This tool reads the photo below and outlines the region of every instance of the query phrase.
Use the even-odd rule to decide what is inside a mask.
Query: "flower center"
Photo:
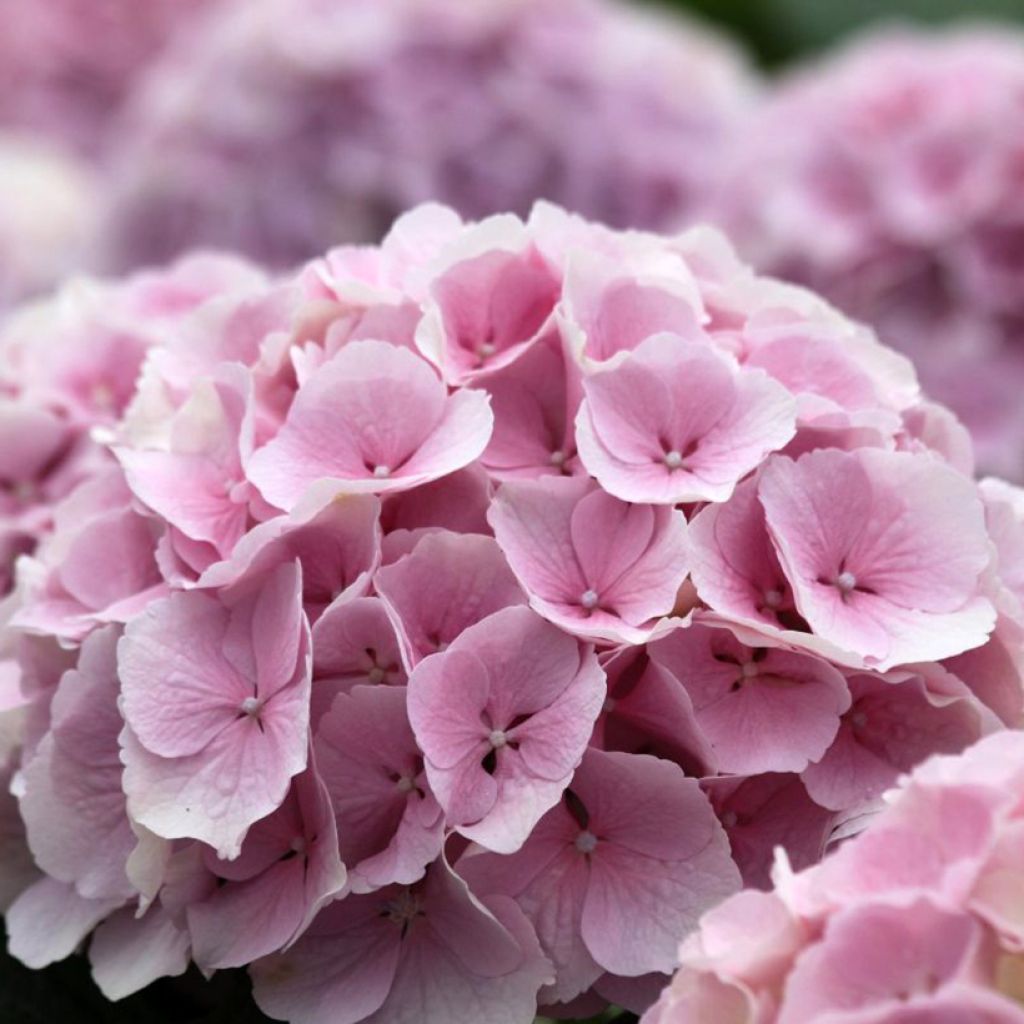
[[[741,674],[744,680],[748,680],[754,677],[758,674],[758,667],[756,663],[752,661],[748,661],[741,665]]]
[[[477,354],[480,359],[484,360],[494,355],[496,351],[496,347],[493,343],[485,342],[478,345],[477,350]]]
[[[550,464],[557,467],[560,467],[564,465],[566,461],[566,453],[560,449],[551,452],[549,458]]]
[[[411,891],[406,890],[386,904],[382,916],[386,916],[391,922],[402,926],[406,928],[413,919],[421,913],[420,900]]]
[[[671,470],[680,469],[683,463],[683,455],[677,450],[673,449],[665,453],[663,457],[664,464]]]
[[[255,697],[251,696],[243,699],[239,707],[242,714],[254,718],[258,716],[262,707],[261,701]]]
[[[507,744],[507,737],[505,731],[500,729],[493,729],[488,736],[488,741],[493,749],[499,749],[503,747]]]
[[[851,722],[854,727],[860,729],[864,728],[868,723],[868,716],[862,711],[858,711],[851,715]]]
[[[834,581],[835,585],[844,596],[850,593],[857,587],[857,581],[856,577],[853,573],[844,570],[838,574]]]
[[[396,786],[401,793],[410,793],[415,787],[415,781],[408,776],[404,775],[398,779]]]
[[[782,604],[783,595],[781,591],[773,588],[764,592],[763,599],[765,605],[770,608],[777,608]]]
[[[373,469],[373,477],[381,479],[385,479],[389,477],[391,473],[391,469],[387,466],[382,464],[376,464]]]
[[[584,609],[591,610],[597,607],[599,600],[599,596],[595,590],[588,589],[580,596],[579,603]]]
[[[377,664],[367,672],[367,677],[370,683],[377,684],[382,683],[386,677],[386,671]]]
[[[598,840],[596,836],[588,830],[583,830],[577,836],[574,844],[576,849],[583,854],[591,854],[596,847]]]

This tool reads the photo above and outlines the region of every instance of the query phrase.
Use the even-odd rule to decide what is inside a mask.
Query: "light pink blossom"
[[[248,828],[282,803],[291,777],[306,767],[310,675],[308,626],[302,614],[300,573],[296,564],[284,564],[263,579],[257,577],[228,603],[203,592],[177,593],[155,604],[129,625],[119,651],[119,670],[123,689],[125,786],[131,815],[147,828],[168,838],[191,837],[207,842],[228,858],[237,856]]]
[[[424,659],[409,676],[409,715],[417,740],[425,755],[427,778],[451,825],[466,836],[491,849],[508,853],[522,845],[542,815],[558,801],[581,757],[605,694],[605,677],[592,650],[563,633],[521,605],[502,609],[465,630],[445,651]]]

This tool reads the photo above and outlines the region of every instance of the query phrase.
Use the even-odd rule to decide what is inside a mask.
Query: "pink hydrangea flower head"
[[[182,39],[145,83],[121,133],[116,209],[106,233],[106,256],[115,269],[167,259],[190,245],[230,246],[282,267],[292,265],[340,241],[377,241],[397,215],[419,202],[439,199],[473,218],[511,211],[523,216],[540,195],[614,226],[675,229],[707,195],[718,163],[751,104],[755,88],[747,63],[728,42],[695,25],[628,7],[614,0],[572,0],[554,7],[539,0],[507,0],[471,8],[455,0],[389,4],[386,10],[355,0],[338,5],[272,0],[255,17],[247,4],[227,2]],[[276,202],[262,201],[265,182],[275,181]],[[216,112],[201,100],[213,91],[220,97]],[[214,181],[233,182],[231,189],[209,188]]]
[[[766,1024],[813,1014],[844,1022],[1005,1019],[1006,994],[1021,990],[1021,733],[1024,711],[1024,503],[1011,484],[973,480],[970,440],[947,412],[922,397],[910,363],[811,293],[755,275],[711,227],[669,238],[611,229],[542,202],[529,214],[471,222],[435,203],[408,212],[378,246],[340,245],[296,271],[274,276],[240,259],[204,254],[120,281],[81,281],[6,320],[0,333],[0,897],[13,955],[36,968],[86,947],[97,986],[111,1000],[183,971],[250,967],[261,1007],[296,1024],[481,1024],[599,1014],[611,1004],[673,1024],[676,1018]],[[400,10],[344,0],[345,46],[361,47],[356,9],[380,27]],[[885,932],[860,971],[838,972],[874,934]],[[502,20],[505,1],[450,17]],[[302,52],[331,58],[329,40],[311,34]],[[277,14],[274,0],[250,19],[254,34]]]
[[[1020,1003],[1019,972],[1023,916],[1019,913],[1024,867],[1020,852],[1024,780],[1024,734],[1008,730],[986,738],[960,754],[932,757],[901,781],[863,833],[847,841],[821,863],[794,874],[783,856],[775,871],[776,890],[771,894],[739,893],[705,916],[699,929],[680,948],[681,969],[643,1020],[647,1024],[680,1024],[694,1019],[756,1021],[766,1024],[799,1024],[811,1020],[848,1020],[876,1024],[917,1021],[989,1021],[1011,1024],[1024,1020]],[[699,1012],[724,1016],[687,1016]]]
[[[491,849],[509,853],[521,846],[542,814],[559,799],[581,757],[605,695],[605,677],[592,650],[564,634],[523,606],[513,606],[494,613],[464,631],[445,651],[422,660],[409,678],[409,715],[418,742],[425,754],[427,777],[449,820],[461,833]]]
[[[875,326],[886,340],[914,358],[929,394],[950,405],[974,433],[982,467],[1020,482],[1024,477],[1024,414],[1016,397],[1024,371],[1020,278],[1024,215],[1020,200],[1017,144],[1024,90],[1024,37],[1004,28],[976,26],[934,30],[904,28],[871,33],[787,76],[765,103],[739,146],[715,205],[721,222],[759,268],[816,288],[849,313]]]

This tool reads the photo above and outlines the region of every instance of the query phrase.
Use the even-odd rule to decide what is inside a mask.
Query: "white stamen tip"
[[[756,662],[747,662],[742,665],[741,670],[742,676],[747,679],[750,679],[758,674],[758,668]]]
[[[293,838],[290,844],[290,849],[296,853],[299,854],[305,853],[306,849],[306,842],[304,837],[298,836]]]
[[[259,711],[261,707],[260,701],[255,697],[247,697],[240,703],[240,709],[243,714],[251,716],[255,716]]]
[[[677,469],[681,467],[683,462],[683,458],[680,452],[676,450],[670,450],[664,454],[663,460],[666,466],[670,469]]]
[[[721,820],[723,827],[728,828],[735,827],[738,823],[738,817],[736,813],[732,811],[727,811],[722,816]]]
[[[495,354],[496,348],[494,344],[485,342],[479,345],[477,351],[480,358],[485,359]]]
[[[377,684],[381,683],[385,680],[386,674],[385,670],[379,666],[374,666],[367,674],[368,681],[373,684]]]
[[[599,604],[599,595],[593,590],[589,589],[580,596],[580,603],[583,608],[588,609],[593,609]]]
[[[506,745],[507,739],[505,732],[499,729],[494,729],[489,735],[488,740],[493,749],[498,749]]]
[[[405,793],[411,792],[415,787],[415,781],[407,776],[401,776],[397,782],[397,787],[400,792]]]
[[[835,578],[835,586],[844,593],[848,593],[854,590],[857,584],[857,580],[853,573],[847,571],[843,571]]]
[[[776,608],[781,604],[783,595],[782,592],[776,589],[769,589],[764,594],[764,604],[771,608]]]
[[[566,461],[566,455],[564,451],[560,450],[551,451],[549,458],[551,465],[556,466],[562,466]]]
[[[389,467],[382,464],[377,464],[373,470],[373,476],[377,478],[389,478],[391,471]]]
[[[598,839],[593,833],[588,830],[583,830],[577,837],[575,841],[575,846],[578,851],[585,854],[592,853],[598,843]]]

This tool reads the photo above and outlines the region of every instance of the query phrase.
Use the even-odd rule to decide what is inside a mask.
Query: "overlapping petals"
[[[831,1019],[870,1022],[970,1020],[1016,1024],[1024,1019],[1020,985],[1022,922],[1020,895],[1024,888],[1024,863],[1021,859],[1021,796],[1024,791],[1024,734],[1009,731],[982,741],[960,755],[931,758],[887,796],[888,805],[865,832],[819,864],[794,875],[783,858],[776,867],[774,893],[742,892],[710,912],[679,951],[683,966],[644,1019],[645,1024],[677,1024],[731,1020],[786,1024]]]
[[[227,257],[197,258],[114,283],[81,282],[19,314],[0,333],[0,901],[13,954],[37,968],[87,946],[94,979],[112,1000],[195,963],[205,972],[248,966],[263,1012],[299,1024],[525,1024],[600,1012],[610,1004],[644,1012],[678,965],[678,950],[706,911],[715,912],[654,1014],[788,1023],[854,1003],[874,1012],[899,992],[937,1001],[954,1017],[1012,985],[1023,932],[1016,868],[1020,829],[1002,825],[995,757],[971,755],[975,782],[932,762],[929,795],[852,840],[877,815],[883,792],[932,754],[953,755],[1024,716],[1024,504],[1015,488],[996,479],[977,483],[962,427],[919,393],[911,365],[808,292],[756,276],[712,229],[672,237],[617,233],[542,202],[524,222],[510,214],[464,224],[454,211],[430,204],[402,216],[380,247],[338,249],[275,279]],[[866,944],[876,959],[834,984],[836,970]],[[776,873],[780,847],[794,871],[818,868],[827,884]],[[875,962],[896,946],[922,970]],[[782,978],[790,976],[792,1009],[780,1008]]]

